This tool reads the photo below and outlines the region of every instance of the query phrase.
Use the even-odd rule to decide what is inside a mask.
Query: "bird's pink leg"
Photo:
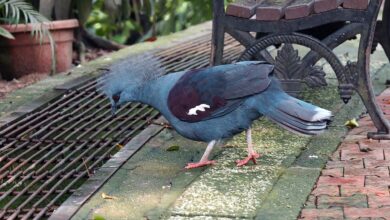
[[[251,159],[255,165],[256,163],[256,159],[260,157],[261,155],[255,152],[253,148],[251,132],[251,128],[249,128],[246,132],[247,143],[248,147],[248,156],[242,160],[237,160],[236,162],[237,166],[243,166],[247,164]]]
[[[216,142],[217,141],[213,140],[208,145],[202,157],[199,162],[195,163],[188,163],[186,167],[184,168],[189,169],[196,168],[215,164],[215,161],[213,160],[210,161],[208,158]]]

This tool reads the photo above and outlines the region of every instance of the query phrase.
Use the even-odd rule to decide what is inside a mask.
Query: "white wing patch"
[[[201,104],[193,108],[191,108],[187,114],[188,115],[197,115],[197,111],[201,111],[203,112],[207,109],[205,108],[210,108],[210,106],[206,104]]]

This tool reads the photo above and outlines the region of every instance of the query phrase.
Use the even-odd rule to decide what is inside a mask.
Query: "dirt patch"
[[[104,50],[102,49],[93,48],[91,49],[87,49],[85,56],[85,60],[88,62],[96,59],[102,56],[113,52],[113,51]]]
[[[0,74],[0,99],[4,99],[7,95],[8,94],[18,89],[23,88],[27,86],[35,83],[49,76],[49,74],[47,73],[33,73],[29,74],[17,79],[11,80],[13,81],[8,81],[1,79],[1,72]],[[109,51],[101,49],[97,49],[93,48],[93,49],[86,49],[85,60],[88,62],[98,58],[104,55],[111,53],[113,51]],[[74,54],[74,59],[72,64],[77,65],[81,62],[77,59],[77,54]]]
[[[48,73],[33,73],[22,77],[18,79],[15,79],[11,81],[8,81],[0,79],[0,99],[1,99],[5,98],[7,94],[15,90],[25,87],[34,83],[47,77],[48,77]]]

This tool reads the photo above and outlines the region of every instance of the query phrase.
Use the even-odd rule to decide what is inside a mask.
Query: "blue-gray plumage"
[[[306,135],[315,135],[320,133],[327,127],[327,123],[331,117],[331,112],[294,98],[285,93],[281,88],[277,79],[272,76],[273,66],[264,62],[254,61],[249,61],[194,70],[179,72],[163,75],[157,61],[154,57],[148,64],[149,69],[141,68],[134,62],[129,65],[129,61],[124,61],[111,69],[111,73],[101,78],[100,83],[104,92],[110,99],[114,109],[118,106],[130,101],[141,102],[152,106],[159,110],[177,132],[187,138],[198,141],[210,142],[208,148],[199,163],[188,164],[187,168],[192,168],[214,163],[208,160],[209,154],[216,141],[230,137],[245,130],[247,131],[248,149],[248,157],[242,161],[238,161],[238,165],[244,165],[250,160],[254,160],[260,156],[253,150],[251,141],[250,126],[254,120],[264,115],[283,127],[293,132]]]

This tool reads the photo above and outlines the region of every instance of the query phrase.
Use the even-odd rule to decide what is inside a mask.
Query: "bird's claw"
[[[256,158],[257,160],[261,155],[255,152],[252,153],[247,156],[247,157],[242,160],[237,160],[236,163],[238,167],[246,165],[251,159],[255,165],[256,164],[257,164]]]
[[[213,160],[208,160],[206,161],[194,163],[188,163],[186,167],[184,168],[186,169],[190,169],[197,168],[209,165],[213,165],[217,162]]]

